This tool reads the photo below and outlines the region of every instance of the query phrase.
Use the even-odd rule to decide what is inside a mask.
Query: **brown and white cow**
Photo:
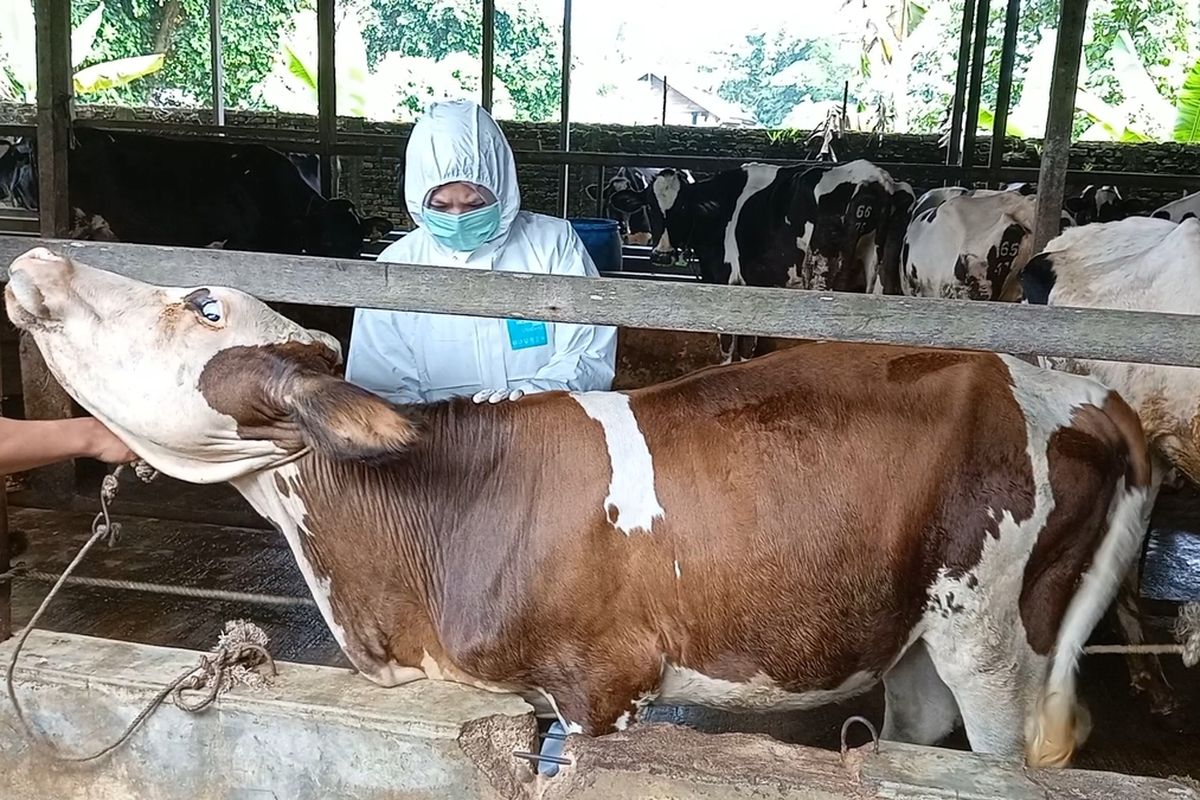
[[[1177,224],[1169,219],[1131,217],[1124,220],[1068,230],[1048,244],[1045,250],[1029,262],[1022,279],[1025,297],[1029,303],[1088,308],[1106,308],[1200,315],[1200,220],[1191,217]],[[1138,413],[1157,460],[1150,498],[1154,500],[1167,469],[1173,469],[1200,485],[1200,369],[1141,364],[1055,358],[1044,360],[1048,367],[1094,376],[1123,395]],[[1177,707],[1156,657],[1139,655],[1130,658],[1134,687],[1148,692],[1154,712],[1167,715]],[[1132,570],[1118,606],[1118,620],[1131,644],[1141,644],[1143,637],[1137,606],[1139,572]]]
[[[573,730],[595,735],[623,728],[651,701],[758,710],[806,708],[847,698],[884,681],[886,738],[935,744],[961,720],[976,751],[1025,756],[1030,764],[1065,765],[1087,731],[1075,695],[1076,658],[1143,540],[1149,472],[1147,449],[1135,415],[1117,395],[1089,378],[1048,371],[1002,355],[816,342],[630,393],[544,393],[494,407],[453,400],[423,407],[395,407],[337,377],[337,346],[230,288],[156,288],[35,249],[13,262],[6,294],[8,313],[34,340],[65,389],[160,471],[193,482],[229,481],[284,534],[332,633],[361,674],[385,687],[433,677],[524,695],[544,715],[556,714]]]

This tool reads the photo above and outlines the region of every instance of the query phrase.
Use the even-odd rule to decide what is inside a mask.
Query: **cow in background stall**
[[[906,235],[901,258],[901,285],[903,293],[910,296],[986,300],[1016,301],[1020,299],[1020,273],[1033,254],[1033,234],[1036,216],[1036,195],[1009,190],[970,190],[959,186],[926,192],[917,202]]]
[[[869,162],[861,160],[830,166],[784,166],[750,163],[690,184],[674,169],[663,169],[642,193],[631,189],[615,194],[612,201],[625,209],[646,208],[650,220],[656,252],[661,256],[679,252],[695,253],[703,282],[715,284],[802,288],[837,291],[895,293],[894,277],[909,208],[915,199],[911,189]],[[748,358],[754,353],[755,338],[721,335],[721,352],[725,361]]]
[[[654,241],[647,209],[643,202],[635,202],[629,208],[621,201],[629,197],[625,192],[632,192],[638,195],[644,194],[661,170],[660,168],[651,168],[622,166],[610,177],[602,188],[592,183],[585,188],[586,195],[593,201],[599,200],[605,217],[617,221],[623,241],[629,245],[653,245]],[[685,183],[694,183],[695,179],[689,170],[677,169]]]
[[[1131,217],[1121,221],[1065,231],[1029,262],[1022,279],[1026,303],[1079,308],[1100,308],[1200,315],[1200,219],[1191,218],[1176,222],[1159,218]],[[1093,376],[1120,393],[1138,414],[1156,459],[1150,498],[1153,502],[1171,469],[1200,486],[1200,369],[1055,357],[1041,359],[1043,364],[1063,371]],[[1133,688],[1148,695],[1152,711],[1163,716],[1175,712],[1179,707],[1155,655],[1128,655]],[[1138,602],[1141,571],[1132,569],[1116,606],[1118,623],[1127,642],[1136,645],[1144,642]]]
[[[1066,766],[1089,732],[1076,681],[1079,654],[1141,542],[1149,472],[1147,446],[1135,415],[1118,395],[1090,378],[1039,369],[1019,359],[986,353],[818,342],[628,393],[552,391],[493,406],[460,398],[400,408],[340,379],[338,343],[287,320],[244,293],[220,287],[160,287],[103,272],[37,247],[13,261],[5,294],[8,315],[33,340],[65,391],[165,475],[196,483],[230,482],[286,539],[326,624],[360,676],[387,688],[433,678],[521,696],[572,733],[596,736],[626,729],[654,702],[765,712],[811,708],[854,697],[884,682],[883,738],[935,745],[962,723],[972,749],[1041,766]]]
[[[936,188],[920,196],[913,209],[901,259],[901,284],[904,293],[911,296],[1010,301],[1021,300],[1020,274],[1033,255],[1033,234],[1036,223],[1037,196],[1031,183],[1015,183],[1001,190],[971,189],[959,186]],[[1065,199],[1061,217],[1060,233],[1067,228],[1124,218],[1129,209],[1118,190],[1111,186],[1087,186],[1079,195]]]
[[[1150,214],[1154,218],[1167,220],[1178,223],[1186,220],[1200,217],[1200,192],[1195,192],[1163,205]]]
[[[14,207],[29,210],[37,210],[37,187],[32,140],[24,137],[13,139],[0,139],[0,203]]]
[[[265,145],[178,139],[134,133],[78,128],[74,133],[76,144],[69,156],[69,188],[71,204],[83,218],[101,217],[112,236],[121,241],[191,247],[221,246],[227,249],[350,258],[360,255],[364,239],[375,240],[391,230],[391,222],[384,217],[361,218],[347,199],[325,199],[313,185],[313,159],[302,156],[292,157]],[[34,190],[25,207],[37,209],[36,182],[31,164],[21,167]]]

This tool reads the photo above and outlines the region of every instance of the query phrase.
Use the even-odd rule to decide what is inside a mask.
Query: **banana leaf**
[[[1200,142],[1200,59],[1192,67],[1185,79],[1176,99],[1176,116],[1173,137],[1176,142],[1191,143]]]
[[[71,34],[71,63],[73,68],[77,68],[91,56],[102,19],[105,4],[101,2],[94,11],[89,14]]]
[[[165,62],[165,53],[132,57],[100,63],[76,72],[73,81],[75,94],[87,94],[124,85],[161,69]]]

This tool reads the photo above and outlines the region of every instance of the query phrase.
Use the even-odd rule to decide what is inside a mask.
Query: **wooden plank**
[[[1069,161],[1078,77],[1084,37],[1088,4],[1088,0],[1062,0],[1043,152],[1037,184],[1037,207],[1034,240],[1035,252],[1043,249],[1059,232]]]
[[[38,85],[37,169],[39,180],[39,216],[42,236],[61,237],[70,230],[72,223],[69,196],[68,168],[72,91],[70,0],[38,0],[35,4],[35,26]],[[71,401],[49,372],[36,347],[22,335],[20,349],[23,392],[27,418],[47,419],[70,415]],[[31,487],[63,498],[73,490],[74,466],[69,462],[43,468],[31,474]]]
[[[790,338],[904,344],[1200,367],[1200,328],[1194,315],[1038,306],[958,300],[889,297],[794,290],[492,272],[337,259],[84,241],[59,241],[0,236],[0,263],[5,266],[32,246],[42,245],[91,265],[157,284],[191,286],[210,284],[238,288],[265,301],[449,313]]]

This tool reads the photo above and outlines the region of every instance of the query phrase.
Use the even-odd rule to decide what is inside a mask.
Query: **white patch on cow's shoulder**
[[[790,692],[780,687],[773,679],[761,672],[745,682],[738,682],[712,677],[688,668],[667,664],[664,669],[657,699],[664,704],[697,705],[720,709],[743,710],[804,710],[838,702],[865,692],[877,683],[878,675],[860,671],[850,676],[836,688],[801,692]]]
[[[743,165],[742,169],[746,174],[746,182],[736,202],[725,232],[724,243],[725,261],[731,265],[730,285],[744,285],[744,279],[741,272],[740,253],[736,238],[736,230],[741,211],[748,199],[771,185],[777,176],[780,166],[752,163]]]
[[[603,430],[608,451],[612,475],[604,510],[613,526],[627,535],[639,529],[647,533],[651,532],[653,520],[662,518],[665,513],[656,496],[653,462],[646,442],[631,408],[628,395],[616,392],[589,392],[572,395],[589,417],[599,422]]]

